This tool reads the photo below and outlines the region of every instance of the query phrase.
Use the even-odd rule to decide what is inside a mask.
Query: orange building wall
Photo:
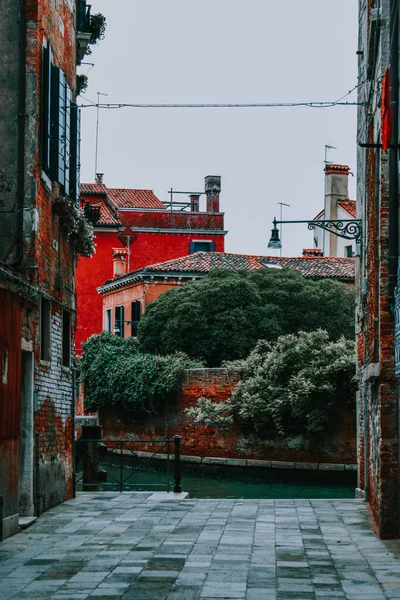
[[[178,286],[178,283],[168,282],[169,283],[159,282],[145,283],[141,282],[133,285],[128,288],[114,291],[103,297],[103,323],[102,328],[106,330],[106,310],[111,308],[112,312],[112,327],[114,327],[115,317],[115,306],[124,305],[124,320],[132,320],[132,308],[131,303],[138,300],[141,300],[141,312],[144,313],[146,306],[167,291]],[[124,337],[131,337],[131,325],[125,322],[124,327]]]

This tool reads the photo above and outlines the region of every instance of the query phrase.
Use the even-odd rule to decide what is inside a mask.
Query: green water
[[[181,482],[182,490],[189,493],[191,498],[222,498],[245,499],[258,499],[345,498],[355,498],[355,474],[322,473],[318,474],[309,472],[299,473],[281,471],[273,472],[269,471],[266,479],[259,479],[247,477],[235,477],[223,475],[214,475],[198,473],[183,473]],[[167,472],[159,472],[157,476],[154,472],[141,470],[135,472],[131,478],[133,470],[125,467],[122,473],[128,484],[136,484],[132,486],[126,486],[123,490],[148,491],[166,491]],[[102,489],[113,490],[117,489],[110,474],[106,484],[102,484]],[[119,477],[119,466],[104,465],[109,473]],[[170,489],[173,489],[173,474],[170,473]]]

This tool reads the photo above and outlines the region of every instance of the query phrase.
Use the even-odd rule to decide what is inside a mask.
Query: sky
[[[92,13],[102,12],[107,18],[106,36],[86,59],[79,72],[88,75],[89,86],[80,102],[97,101],[97,91],[106,94],[100,101],[114,103],[262,103],[337,100],[357,84],[357,0],[201,0],[91,0]],[[328,160],[350,166],[354,174],[349,179],[349,197],[355,199],[356,139],[356,107],[338,107],[331,108],[202,108],[128,108],[100,111],[98,158],[98,171],[104,173],[104,183],[110,187],[152,189],[163,202],[169,199],[168,190],[203,191],[205,175],[222,176],[221,209],[225,214],[226,251],[246,254],[277,255],[279,251],[267,249],[273,217],[279,218],[279,201],[291,205],[282,209],[285,220],[312,219],[323,207],[324,185],[324,153],[326,143],[337,148],[329,151]],[[82,108],[81,182],[94,182],[95,167],[96,108]],[[312,247],[312,234],[305,225],[285,225],[283,231],[283,256],[299,256],[304,248]],[[347,99],[357,101],[355,92]]]

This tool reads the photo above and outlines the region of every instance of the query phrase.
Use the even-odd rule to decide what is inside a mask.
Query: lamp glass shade
[[[282,244],[279,237],[279,232],[278,228],[274,227],[271,231],[271,236],[270,240],[268,244],[268,248],[275,249],[280,249],[282,248]]]

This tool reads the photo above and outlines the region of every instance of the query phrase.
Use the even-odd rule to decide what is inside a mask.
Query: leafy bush
[[[343,336],[354,339],[354,291],[344,284],[332,280],[314,281],[303,277],[300,273],[286,269],[280,270],[266,269],[255,273],[214,270],[203,278],[167,292],[147,307],[146,312],[139,325],[138,335],[144,351],[159,354],[169,354],[179,350],[191,356],[205,359],[208,366],[218,366],[224,361],[246,358],[259,339],[274,341],[280,336],[301,331],[313,331],[320,327],[326,330],[333,340]]]
[[[187,411],[197,424],[216,427],[225,431],[233,417],[252,426],[257,431],[269,430],[284,436],[299,434],[309,436],[331,433],[334,429],[339,411],[345,406],[349,408],[354,407],[356,390],[355,367],[355,343],[342,337],[336,341],[330,340],[327,331],[318,330],[313,332],[301,332],[281,337],[274,343],[260,341],[247,359],[243,377],[235,389],[230,400],[216,404],[203,398],[199,399],[196,407]]]
[[[178,353],[168,356],[159,356],[141,353],[137,341],[132,338],[123,339],[106,332],[91,336],[83,346],[84,350],[81,362],[81,371],[85,389],[85,408],[89,411],[94,411],[100,408],[110,408],[116,405],[122,406],[128,411],[138,416],[157,413],[162,404],[175,395],[176,391],[180,388],[183,375],[185,369],[202,366],[201,362],[192,360],[182,353]]]

